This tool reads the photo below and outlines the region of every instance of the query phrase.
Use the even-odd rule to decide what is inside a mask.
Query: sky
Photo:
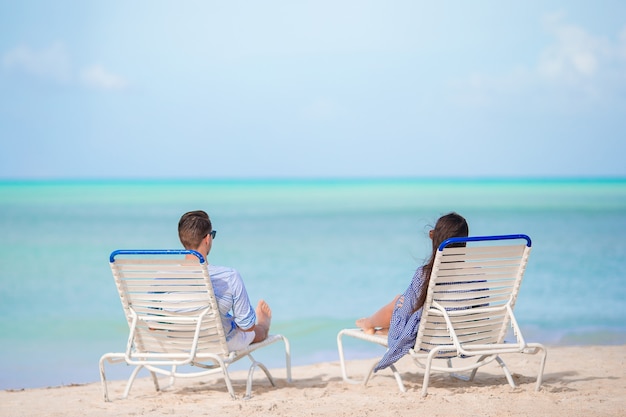
[[[621,0],[439,1],[253,1],[0,0],[0,179],[129,179],[461,177],[626,177],[626,2]]]

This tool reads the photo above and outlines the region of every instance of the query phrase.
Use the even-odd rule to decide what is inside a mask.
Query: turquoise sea
[[[414,271],[429,254],[428,230],[440,215],[455,210],[467,218],[472,235],[526,233],[533,239],[533,250],[515,312],[527,339],[551,345],[570,344],[626,344],[626,179],[457,179],[119,181],[0,181],[0,390],[73,384],[99,381],[98,360],[103,353],[125,349],[127,330],[108,264],[108,253],[118,248],[178,248],[177,223],[181,213],[201,208],[210,213],[217,234],[209,262],[235,267],[241,272],[253,302],[265,297],[274,311],[273,331],[286,335],[291,340],[294,365],[337,360],[336,335],[340,329],[353,326],[354,320],[369,314],[407,287]],[[281,355],[271,350],[257,355],[272,367],[283,366]],[[355,346],[350,357],[370,357],[382,352],[373,347]],[[111,368],[111,378],[125,378],[131,370],[122,365]]]

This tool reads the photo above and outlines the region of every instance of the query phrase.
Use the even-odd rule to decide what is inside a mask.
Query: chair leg
[[[291,362],[291,358],[290,345],[289,340],[285,337],[281,335],[281,338],[285,346],[286,366],[286,379],[288,383],[292,382]]]
[[[232,399],[236,399],[237,398],[232,385],[226,364],[225,365],[224,361],[220,358],[219,357],[215,360],[222,371],[222,374],[226,383],[228,391],[232,398]]]
[[[392,370],[394,377],[396,380],[398,387],[401,392],[406,392],[406,389],[400,374],[397,370],[395,366],[396,365],[390,365],[390,369]]]
[[[364,385],[366,385],[373,374],[375,366],[376,368],[377,362],[376,362],[372,364],[367,374],[362,383]]]
[[[472,371],[469,378],[469,381],[473,381],[477,372],[479,367],[477,367],[472,370]],[[476,362],[477,363],[478,363],[482,362],[485,358],[489,357],[489,355],[481,355]]]
[[[430,372],[431,372],[432,358],[430,354],[427,360],[424,371],[424,376],[422,389],[421,396],[426,398],[427,394],[427,390],[429,382]]]
[[[360,382],[348,378],[347,374],[346,363],[344,355],[343,342],[342,337],[343,339],[343,330],[338,333],[337,337],[338,351],[340,362],[340,366],[342,374],[342,377],[345,382],[356,383]]]
[[[155,389],[157,392],[160,391],[159,383],[158,382],[158,378],[156,373],[152,371],[150,371],[154,386],[155,386]]]
[[[397,384],[400,391],[402,392],[406,392],[406,389],[401,376],[396,367],[392,363],[389,367],[392,372]],[[376,363],[373,363],[366,377],[363,382],[363,385],[367,385],[368,382],[372,375],[373,375],[374,369],[378,363],[379,362],[374,362]]]
[[[464,381],[470,381],[474,377],[476,369],[474,369],[470,376],[463,375],[455,372],[451,372],[450,375],[455,378]],[[447,360],[447,364],[448,368],[452,368],[452,360],[453,359],[449,358]]]
[[[378,362],[373,363],[365,379],[362,381],[348,377],[347,366],[344,353],[343,341],[343,337],[345,333],[345,329],[338,332],[337,339],[338,351],[340,362],[340,366],[342,374],[343,381],[348,383],[355,384],[361,384],[366,385],[373,372],[374,368]]]
[[[344,329],[338,333],[337,338],[338,351],[340,362],[340,366],[342,374],[343,381],[353,384],[359,384],[363,383],[366,384],[369,378],[369,374],[364,382],[353,379],[348,377],[347,370],[347,366],[345,358],[344,351],[343,343]],[[370,371],[370,375],[372,371],[375,365],[373,365]]]
[[[544,346],[538,343],[531,343],[527,345],[533,349],[530,353],[535,354],[541,351],[541,357],[538,375],[536,384],[535,391],[539,391],[541,385],[543,381],[543,375],[545,367],[545,363],[547,358],[547,351]]]
[[[173,386],[175,382],[175,378],[176,370],[177,369],[176,365],[173,365],[172,368],[170,378],[170,383],[169,381],[170,386]]]
[[[379,361],[374,362],[370,368],[369,371],[363,381],[361,381],[348,377],[347,372],[347,366],[344,354],[343,341],[343,337],[345,334],[345,329],[338,333],[337,338],[338,351],[340,360],[340,366],[342,374],[343,381],[353,384],[360,384],[367,385],[368,381],[372,377],[374,370]],[[395,378],[400,391],[402,392],[406,392],[406,389],[402,380],[401,376],[393,364],[390,368]]]
[[[255,360],[252,355],[248,354],[249,358],[251,359],[252,363],[249,369],[248,377],[246,387],[246,394],[244,399],[250,399],[251,397],[253,377],[254,372],[257,367],[263,370],[263,371],[273,387],[276,386],[273,378],[271,374],[264,364]]]
[[[503,360],[499,357],[501,356],[496,356],[496,361],[498,362],[504,373],[510,386],[513,388],[517,387],[516,386],[515,382],[514,382],[510,372],[507,367]]]
[[[135,368],[131,374],[131,375],[128,381],[122,398],[127,398],[131,389],[135,379],[140,370],[144,367],[143,365],[139,365],[135,367]]]
[[[106,378],[105,373],[105,369],[104,362],[105,358],[106,357],[102,356],[99,362],[99,366],[101,381],[103,393],[104,400],[105,402],[109,402],[110,400],[108,394],[108,390]]]
[[[104,401],[111,402],[108,394],[108,386],[105,373],[105,361],[106,361],[112,364],[124,362],[124,354],[113,353],[109,353],[102,356],[99,362],[99,367],[102,386],[103,392]]]
[[[426,397],[432,365],[432,363],[435,357],[439,352],[441,347],[436,347],[429,352],[424,367],[424,377],[421,395],[422,397]]]

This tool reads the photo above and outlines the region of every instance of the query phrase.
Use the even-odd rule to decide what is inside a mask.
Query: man
[[[252,307],[242,279],[239,273],[234,268],[216,266],[209,264],[208,268],[225,332],[227,344],[230,351],[240,350],[252,343],[260,342],[266,339],[269,333],[271,318],[271,310],[269,306],[264,300],[260,300],[255,311]],[[206,257],[210,252],[216,233],[206,212],[199,210],[186,213],[181,217],[178,227],[179,238],[185,249],[197,251]],[[198,259],[192,255],[186,255],[190,259]]]

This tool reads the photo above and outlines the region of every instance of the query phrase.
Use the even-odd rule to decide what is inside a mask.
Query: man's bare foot
[[[253,343],[260,342],[264,340],[268,337],[271,321],[272,314],[271,310],[269,306],[264,300],[260,300],[256,308],[257,322],[254,329],[255,333],[255,337]]]
[[[364,333],[369,334],[374,334],[376,330],[374,326],[372,325],[371,320],[367,317],[356,320],[356,325],[364,331]]]
[[[259,300],[256,310],[257,320],[257,324],[267,327],[269,329],[271,321],[272,313],[270,308],[268,304],[263,300]]]

